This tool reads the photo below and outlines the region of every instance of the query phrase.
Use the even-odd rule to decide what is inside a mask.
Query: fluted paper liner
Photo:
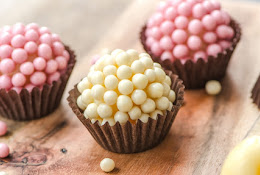
[[[76,87],[76,85],[69,93],[68,101],[71,108],[78,118],[88,130],[96,141],[100,145],[105,149],[113,152],[120,153],[132,153],[141,152],[152,148],[162,142],[169,131],[180,107],[181,107],[183,103],[184,87],[182,80],[178,79],[178,76],[171,73],[171,71],[167,71],[167,73],[171,78],[172,82],[171,89],[175,91],[176,95],[176,99],[173,105],[172,111],[167,111],[165,116],[158,115],[158,119],[154,120],[150,118],[147,123],[144,123],[139,120],[136,124],[133,124],[128,121],[126,124],[122,125],[118,122],[113,126],[111,126],[107,123],[101,127],[96,121],[93,125],[90,120],[85,118],[82,111],[78,107],[76,102],[78,97],[80,94]]]
[[[206,61],[201,58],[195,62],[191,60],[187,60],[184,64],[178,59],[173,62],[166,60],[162,61],[160,58],[155,56],[151,51],[145,44],[146,38],[145,34],[146,26],[144,26],[140,34],[140,39],[143,46],[146,52],[151,55],[152,59],[157,62],[161,64],[165,69],[170,70],[174,73],[178,75],[180,79],[182,79],[186,89],[191,89],[204,88],[207,81],[212,80],[221,80],[224,76],[226,72],[227,67],[231,57],[241,36],[241,29],[239,25],[236,21],[232,19],[229,25],[234,29],[235,33],[231,46],[222,52],[217,55],[217,57],[209,56]]]
[[[7,92],[4,88],[0,90],[0,116],[10,119],[17,120],[31,120],[43,117],[52,112],[59,106],[63,92],[66,86],[68,80],[76,61],[74,52],[69,47],[65,46],[65,49],[69,52],[70,56],[69,62],[67,67],[64,73],[62,73],[60,79],[57,81],[55,81],[51,84],[53,85],[45,84],[42,89],[35,86],[31,92],[24,88],[22,90],[19,94],[13,90]]]
[[[258,107],[260,110],[260,74],[258,78],[258,79],[255,84],[252,90],[252,94],[251,99],[252,97],[253,101]]]

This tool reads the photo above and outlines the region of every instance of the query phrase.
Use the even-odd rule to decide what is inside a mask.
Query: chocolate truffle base
[[[10,119],[15,120],[21,121],[37,119],[47,115],[54,111],[60,104],[61,98],[67,83],[76,61],[74,52],[67,46],[64,48],[69,52],[70,58],[65,72],[61,74],[60,80],[52,82],[52,85],[46,84],[41,89],[35,86],[31,92],[24,88],[22,90],[19,94],[13,90],[7,92],[4,88],[0,90],[0,116]]]
[[[85,118],[82,111],[78,108],[77,103],[77,99],[80,94],[75,86],[69,93],[68,101],[71,108],[78,118],[82,123],[88,130],[97,143],[105,149],[117,153],[135,153],[144,151],[152,148],[156,146],[162,142],[168,133],[177,114],[179,110],[183,103],[184,97],[184,85],[182,84],[182,80],[178,79],[178,76],[174,75],[171,71],[167,71],[167,73],[170,77],[172,81],[171,89],[175,91],[176,95],[176,99],[174,103],[171,111],[167,111],[166,115],[163,116],[159,115],[157,120],[149,119],[147,123],[144,123],[140,120],[135,124],[128,122],[122,125],[118,122],[113,126],[109,126],[108,122],[101,127],[97,121],[93,125],[90,120]]]
[[[150,49],[146,46],[145,41],[146,43],[146,38],[145,34],[146,26],[143,27],[140,35],[140,39],[144,49],[149,54],[150,54],[153,60],[161,64],[164,69],[170,70],[174,73],[178,75],[180,79],[182,79],[186,89],[195,89],[204,88],[207,81],[212,80],[216,80],[220,81],[225,75],[228,64],[235,49],[240,39],[241,35],[241,29],[239,25],[236,21],[232,19],[229,25],[235,30],[235,35],[232,40],[231,46],[222,52],[217,55],[217,57],[209,56],[206,61],[201,58],[195,62],[192,60],[187,60],[184,64],[178,59],[173,62],[169,60],[165,60],[163,61],[158,57],[153,54]]]
[[[251,98],[253,99],[253,103],[255,103],[259,109],[260,111],[260,74],[258,78],[258,79],[255,84],[252,90],[252,93]]]

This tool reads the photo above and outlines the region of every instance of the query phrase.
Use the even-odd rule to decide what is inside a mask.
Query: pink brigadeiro
[[[163,1],[159,3],[156,13],[148,20],[145,33],[146,39],[145,43],[148,48],[154,55],[162,60],[168,59],[172,61],[179,59],[183,62],[186,60],[191,59],[195,61],[199,58],[207,59],[208,56],[212,56],[216,57],[218,53],[222,52],[229,47],[234,36],[234,32],[233,27],[229,26],[231,19],[229,15],[225,11],[221,10],[221,6],[219,2],[214,0],[169,0],[167,1]]]
[[[12,26],[7,26],[3,27],[0,31],[0,89],[3,88],[8,91],[12,89],[18,92],[18,93],[24,88],[31,91],[33,87],[42,87],[45,83],[52,84],[53,81],[57,81],[60,77],[61,72],[66,69],[70,57],[68,52],[65,48],[58,35],[51,33],[47,27],[39,27],[37,24],[33,23],[26,25],[19,23]]]

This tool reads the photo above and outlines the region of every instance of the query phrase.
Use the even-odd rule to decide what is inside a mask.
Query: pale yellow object
[[[170,86],[171,84],[171,80],[169,76],[167,74],[164,81],[164,82]]]
[[[206,92],[210,95],[216,95],[220,93],[221,91],[221,86],[220,82],[219,82],[215,80],[211,80],[206,83],[205,88]]]
[[[111,105],[112,105],[116,104],[118,96],[116,92],[111,90],[108,91],[107,90],[104,94],[104,97],[103,97],[106,104]]]
[[[147,56],[144,56],[140,58],[140,61],[145,65],[146,69],[150,69],[153,68],[153,62],[151,58]]]
[[[143,123],[147,123],[150,116],[148,114],[142,113],[140,118],[139,118]],[[138,120],[137,119],[137,121],[138,121]]]
[[[148,96],[152,98],[160,98],[163,94],[163,85],[160,83],[153,83],[149,85],[147,89]]]
[[[135,72],[135,74],[138,73],[143,73],[145,70],[145,66],[140,60],[136,60],[131,64],[131,68],[134,74]]]
[[[111,75],[116,75],[117,71],[117,68],[113,65],[109,65],[105,66],[103,70],[103,74],[106,76]]]
[[[129,119],[129,117],[127,113],[119,111],[117,111],[114,116],[114,119],[116,123],[117,121],[122,124],[125,124]]]
[[[158,114],[163,115],[163,112],[160,110],[157,110],[153,111],[150,115],[152,119],[157,120],[158,116]]]
[[[170,90],[168,98],[171,102],[174,102],[176,98],[176,95],[174,91],[172,90]]]
[[[91,94],[94,99],[97,100],[102,100],[103,98],[103,96],[105,92],[105,88],[101,85],[97,84],[98,85],[94,85],[91,90]]]
[[[161,68],[155,67],[154,69],[156,76],[156,81],[161,83],[165,80],[166,74],[165,73]]]
[[[132,70],[129,66],[123,65],[121,66],[117,69],[117,77],[122,80],[123,79],[129,79],[132,75]]]
[[[132,82],[132,81],[125,79],[123,80],[121,80],[118,85],[118,89],[120,93],[124,95],[128,95],[131,94],[134,88],[134,86]]]
[[[104,118],[102,121],[101,125],[105,125],[108,121],[108,123],[110,126],[114,126],[116,123],[114,119],[115,118]]]
[[[260,136],[254,136],[244,140],[233,149],[229,154],[226,159],[222,168],[221,175],[260,175]]]
[[[81,94],[77,99],[77,103],[78,107],[82,110],[85,110],[87,106],[87,105],[83,103],[81,98],[82,98]]]
[[[146,101],[147,97],[146,93],[142,90],[138,89],[136,89],[136,91],[135,89],[131,95],[131,98],[133,102],[137,105],[141,105],[142,104]]]
[[[115,167],[115,163],[112,159],[108,158],[103,159],[100,163],[100,168],[103,170],[101,171],[107,172],[111,172]]]
[[[139,107],[135,106],[128,112],[130,118],[133,120],[136,120],[141,117],[142,112],[141,111]]]
[[[102,85],[104,82],[104,77],[103,72],[99,71],[94,71],[96,72],[93,72],[92,76],[91,80],[92,78],[92,84],[94,85],[98,84]]]
[[[133,105],[131,98],[125,95],[120,95],[117,100],[117,107],[119,111],[124,112],[128,112],[132,109]]]
[[[87,77],[85,78],[80,82],[78,83],[77,88],[80,93],[82,93],[85,89],[89,89],[93,86],[92,85],[88,80]]]
[[[145,102],[141,105],[141,108],[144,113],[150,113],[154,111],[156,106],[154,101],[152,99],[148,98],[147,98]]]
[[[94,100],[91,94],[91,90],[89,89],[85,89],[82,94],[81,97],[82,102],[87,105],[93,102]]]
[[[163,111],[163,110],[167,110],[169,106],[169,99],[166,97],[161,97],[155,100],[156,106],[156,108]]]
[[[86,114],[90,119],[94,119],[98,117],[97,108],[98,107],[96,103],[92,103],[88,105],[85,112],[83,113],[87,113]]]
[[[156,77],[155,71],[152,69],[146,69],[144,73],[144,75],[146,75],[148,79],[149,83],[151,83],[155,81]]]
[[[119,82],[117,77],[113,75],[108,75],[105,79],[105,83],[104,83],[106,88],[110,90],[113,90],[117,88],[118,84],[118,82]]]
[[[146,76],[143,74],[137,73],[139,74],[135,74],[132,78],[132,81],[136,89],[143,89],[147,86],[148,82],[148,80],[147,76]]]
[[[104,103],[100,104],[99,104],[97,108],[97,112],[100,117],[104,119],[104,118],[108,118],[111,117],[113,111],[111,107],[108,105]]]

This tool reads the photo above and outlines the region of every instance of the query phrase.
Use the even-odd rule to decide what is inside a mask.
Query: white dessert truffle
[[[137,73],[139,74],[135,74],[132,78],[132,81],[135,87],[135,88],[139,89],[143,89],[147,86],[148,82],[148,78],[143,74]]]
[[[121,66],[117,69],[117,77],[122,80],[123,79],[129,79],[132,75],[132,70],[129,66],[123,65]]]
[[[96,64],[92,66],[88,76],[78,83],[77,88],[80,93],[81,93],[77,100],[78,107],[84,111],[84,116],[94,124],[97,120],[101,126],[108,122],[111,127],[117,122],[124,125],[128,120],[136,122],[140,119],[143,123],[147,123],[150,118],[157,119],[157,114],[166,114],[166,110],[171,110],[176,97],[175,92],[171,88],[171,81],[170,76],[166,75],[160,64],[154,63],[149,54],[145,53],[138,54],[138,52],[132,49],[125,51],[117,49],[110,54],[106,54],[99,59]]]
[[[108,118],[111,117],[111,116],[113,112],[112,108],[108,105],[104,103],[103,103],[99,105],[97,109],[97,112],[100,117],[104,119],[104,118]]]
[[[116,76],[112,75],[108,75],[105,79],[105,83],[104,83],[106,88],[110,90],[113,90],[117,88],[119,80],[118,82],[118,80]]]
[[[115,113],[114,118],[115,122],[120,122],[118,123],[125,124],[129,119],[129,118],[128,114],[124,112],[119,111]]]
[[[141,111],[139,107],[135,106],[128,112],[130,118],[133,120],[136,120],[141,117],[142,112]]]
[[[215,80],[211,80],[207,82],[205,87],[206,91],[209,95],[216,95],[220,93],[221,91],[221,86],[220,82],[219,82]]]
[[[132,101],[130,97],[125,95],[120,95],[117,100],[117,107],[119,111],[124,112],[128,112],[132,109],[133,105]]]
[[[134,90],[131,96],[132,101],[137,105],[141,105],[142,104],[146,101],[147,97],[146,93],[142,90],[136,89],[138,90]]]
[[[108,158],[103,159],[100,163],[100,168],[103,170],[101,171],[107,172],[111,172],[115,167],[115,163],[112,159]]]
[[[104,102],[109,105],[113,105],[116,104],[118,96],[118,94],[114,91],[109,90],[111,91],[106,91],[104,95]]]
[[[132,81],[124,79],[125,80],[121,80],[118,85],[118,89],[121,94],[125,95],[129,95],[131,92],[132,94],[132,92],[134,88]]]

